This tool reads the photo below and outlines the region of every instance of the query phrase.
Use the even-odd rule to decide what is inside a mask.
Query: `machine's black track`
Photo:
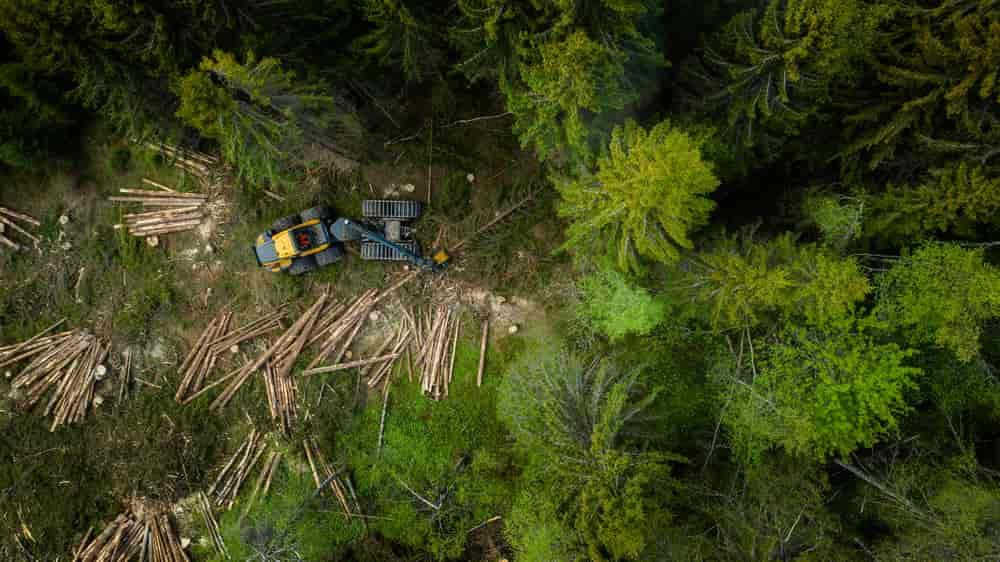
[[[422,205],[419,201],[403,200],[366,200],[362,202],[362,213],[365,218],[372,219],[393,219],[405,221],[417,219],[422,213]]]
[[[315,255],[316,261],[319,267],[324,267],[335,263],[341,260],[345,253],[343,248],[339,243],[331,246],[327,249]]]
[[[299,214],[296,214],[283,217],[275,221],[271,226],[271,230],[274,232],[278,232],[286,230],[295,226],[301,223]]]
[[[395,249],[374,241],[367,240],[361,242],[360,247],[361,255],[362,259],[374,261],[410,261],[411,258],[399,252]],[[395,244],[406,248],[415,255],[420,255],[419,246],[416,241],[410,240],[405,241],[395,242]]]
[[[310,272],[314,271],[319,268],[316,258],[313,256],[306,256],[294,260],[288,270],[288,274],[295,276],[301,275]]]
[[[328,220],[334,218],[334,210],[328,206],[323,205],[310,208],[300,213],[300,217],[303,223],[315,219],[319,219]]]

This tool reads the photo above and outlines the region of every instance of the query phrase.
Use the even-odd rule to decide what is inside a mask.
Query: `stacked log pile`
[[[125,562],[137,560],[152,562],[190,562],[167,512],[151,512],[142,517],[131,514],[121,514],[96,537],[90,541],[90,530],[74,553],[73,562]]]
[[[0,206],[0,245],[6,246],[15,251],[21,250],[24,246],[14,241],[8,229],[17,233],[37,245],[40,239],[28,231],[28,227],[36,227],[40,226],[40,222],[31,216]]]
[[[123,203],[142,203],[144,212],[124,214],[125,223],[116,225],[116,228],[127,227],[130,234],[140,237],[157,236],[170,233],[191,230],[200,225],[205,218],[208,196],[204,194],[178,192],[144,177],[143,182],[160,189],[155,190],[139,189],[119,189],[122,195],[110,197],[108,201]]]
[[[206,495],[213,497],[215,505],[220,508],[228,510],[232,507],[243,485],[258,464],[268,446],[264,439],[264,435],[253,429],[248,437],[224,466],[209,489]]]
[[[274,331],[281,329],[281,320],[285,313],[285,306],[237,328],[230,330],[233,314],[225,311],[219,313],[204,330],[180,367],[181,378],[174,398],[178,403],[187,404],[207,391],[226,381],[225,377],[212,383],[205,384],[224,353],[232,353],[242,343]]]
[[[460,326],[460,314],[450,306],[439,305],[426,314],[418,316],[410,311],[406,316],[411,325],[411,329],[415,335],[416,353],[414,367],[418,374],[423,393],[436,401],[448,396],[454,372],[454,365]]]
[[[279,402],[269,393],[272,409],[295,404],[295,389],[290,378],[290,372],[301,351],[313,336],[313,329],[327,301],[328,295],[325,293],[260,355],[224,377],[229,383],[211,405],[210,410],[219,411],[228,404],[243,385],[260,369],[274,369],[274,373],[268,378],[281,387],[281,391],[291,393]],[[288,413],[288,418],[294,414]]]
[[[5,367],[28,359],[32,359],[12,380],[12,389],[22,406],[29,409],[37,405],[49,390],[54,390],[48,400],[42,415],[54,417],[49,431],[53,431],[61,425],[80,422],[84,419],[92,403],[98,403],[95,399],[95,384],[107,374],[107,368],[102,364],[108,353],[108,348],[93,335],[79,330],[70,330],[50,335],[45,335],[60,325],[60,321],[37,335],[21,343],[0,348],[0,367]]]

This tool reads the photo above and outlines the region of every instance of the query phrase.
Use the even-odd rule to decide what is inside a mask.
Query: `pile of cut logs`
[[[164,234],[195,229],[205,219],[205,206],[209,198],[205,194],[179,192],[144,177],[143,182],[158,188],[157,190],[139,189],[119,189],[122,195],[110,197],[108,201],[124,203],[140,203],[146,208],[156,209],[137,213],[124,214],[125,224],[116,225],[117,228],[127,227],[130,234],[141,237],[158,236]]]
[[[230,330],[233,313],[225,311],[221,312],[213,319],[202,333],[196,343],[183,362],[180,369],[181,379],[174,398],[178,403],[186,404],[229,379],[225,377],[206,385],[209,376],[223,354],[237,351],[240,344],[281,328],[281,319],[285,313],[285,307],[279,307],[276,311],[261,317],[240,327]]]
[[[7,235],[7,229],[15,231],[26,238],[37,244],[39,242],[39,238],[30,233],[25,226],[18,225],[16,221],[23,223],[32,227],[36,227],[40,226],[40,222],[31,216],[13,211],[7,208],[0,206],[0,244],[8,247],[16,251],[20,250],[23,246],[15,241]]]
[[[96,537],[91,541],[92,529],[87,532],[83,540],[74,553],[73,562],[125,562],[139,560],[154,562],[190,562],[166,511],[148,513],[143,518],[132,514],[121,514]]]
[[[449,388],[453,378],[456,351],[461,322],[460,313],[447,305],[439,305],[426,314],[418,315],[408,310],[407,318],[415,337],[416,350],[415,367],[418,374],[422,390],[429,397],[438,400],[449,395]]]
[[[78,330],[70,330],[50,335],[45,335],[62,324],[62,320],[35,336],[21,343],[0,348],[0,367],[6,367],[30,358],[31,362],[12,380],[12,388],[20,403],[27,409],[37,404],[50,389],[55,389],[45,406],[44,415],[53,415],[53,421],[49,431],[53,431],[60,425],[82,421],[92,403],[99,405],[104,399],[95,396],[95,386],[107,373],[107,369],[102,363],[108,353],[108,347],[102,344],[94,335]]]

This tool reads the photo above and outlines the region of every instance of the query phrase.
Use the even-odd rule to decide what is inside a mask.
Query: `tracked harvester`
[[[441,249],[434,249],[428,257],[424,257],[409,223],[419,218],[422,213],[421,202],[404,200],[365,200],[362,204],[363,219],[337,218],[332,208],[325,206],[314,207],[297,214],[284,217],[274,222],[270,229],[259,235],[254,246],[254,252],[259,265],[273,272],[284,272],[294,275],[300,275],[340,261],[345,254],[344,243],[359,241],[361,258],[366,260],[408,262],[426,270],[439,271],[448,264],[449,255]]]

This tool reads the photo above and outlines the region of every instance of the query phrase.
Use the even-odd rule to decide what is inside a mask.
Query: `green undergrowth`
[[[469,531],[484,521],[505,511],[509,501],[514,469],[506,446],[507,435],[496,417],[496,379],[521,346],[513,341],[499,342],[491,346],[483,387],[477,387],[475,381],[479,357],[479,341],[471,322],[466,322],[456,351],[454,376],[447,398],[436,401],[422,395],[418,380],[408,381],[403,368],[398,370],[390,388],[381,451],[378,446],[383,397],[374,393],[368,405],[339,436],[338,454],[350,463],[365,511],[381,518],[369,521],[369,528],[388,539],[415,549],[424,548],[436,559],[456,558],[463,552]]]
[[[365,532],[364,521],[359,518],[347,518],[334,499],[315,495],[315,485],[307,471],[283,461],[276,472],[269,495],[252,503],[249,511],[240,504],[220,517],[220,530],[232,560],[250,560],[255,556],[264,560],[300,559],[318,562],[336,560],[338,549],[361,538]],[[226,560],[219,556],[205,543],[194,547],[199,560]],[[245,489],[240,500],[247,501],[253,492]]]

